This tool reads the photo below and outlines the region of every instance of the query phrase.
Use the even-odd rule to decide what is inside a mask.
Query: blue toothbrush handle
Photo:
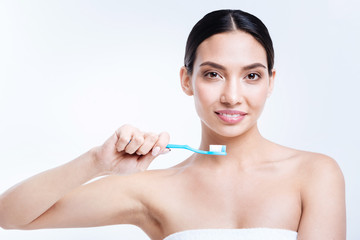
[[[169,144],[165,147],[168,148],[172,148],[185,149],[198,153],[206,154],[206,151],[202,151],[202,150],[195,149],[187,145],[171,144]]]
[[[191,148],[187,145],[172,144],[169,144],[165,147],[168,148],[177,148],[188,149]]]
[[[165,147],[167,148],[171,148],[186,149],[192,151],[196,153],[212,155],[226,155],[226,152],[215,152],[205,151],[197,149],[195,149],[187,145],[171,144],[169,144]]]

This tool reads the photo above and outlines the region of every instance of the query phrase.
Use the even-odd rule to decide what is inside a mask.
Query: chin
[[[208,122],[203,120],[201,121],[203,130],[208,131],[211,135],[211,133],[219,136],[220,137],[232,138],[241,136],[248,132],[252,129],[257,127],[257,121],[251,121],[255,119],[252,119],[251,119],[247,117],[245,119],[238,123],[234,124],[225,124],[220,121],[216,120],[212,120]]]
[[[239,128],[237,129],[233,127],[231,127],[226,129],[222,129],[218,131],[217,130],[217,134],[223,136],[223,137],[232,138],[237,137],[242,135],[247,131],[241,128],[240,130]]]
[[[240,136],[247,132],[250,128],[249,126],[241,125],[230,125],[216,126],[212,126],[206,125],[207,130],[211,132],[213,132],[213,134],[223,137],[230,138],[232,138]]]

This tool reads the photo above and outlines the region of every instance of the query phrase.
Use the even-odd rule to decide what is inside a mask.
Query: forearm
[[[65,164],[50,170],[43,172],[28,179],[11,188],[0,196],[0,226],[4,228],[11,228],[19,226],[23,226],[31,222],[48,210],[53,205],[67,193],[90,180],[99,175],[99,173],[94,165],[94,154],[92,149],[77,158]]]

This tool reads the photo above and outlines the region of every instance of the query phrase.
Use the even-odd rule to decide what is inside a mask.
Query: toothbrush
[[[173,148],[186,149],[194,152],[197,153],[211,155],[226,155],[226,145],[210,145],[209,147],[209,151],[205,151],[196,149],[191,147],[187,145],[169,144],[165,147],[168,148]]]

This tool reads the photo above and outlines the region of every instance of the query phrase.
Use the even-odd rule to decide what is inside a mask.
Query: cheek
[[[194,99],[195,103],[198,113],[199,113],[204,109],[208,109],[209,106],[217,102],[218,101],[219,91],[220,88],[206,83],[197,83],[193,86],[194,92]]]
[[[248,88],[247,91],[247,101],[250,107],[254,108],[255,109],[262,109],[265,103],[267,98],[268,88],[267,86],[255,86],[252,88]]]
[[[211,88],[207,88],[203,86],[197,86],[195,89],[195,90],[194,94],[196,98],[200,103],[205,104],[211,102],[211,96],[213,96],[213,92]]]

